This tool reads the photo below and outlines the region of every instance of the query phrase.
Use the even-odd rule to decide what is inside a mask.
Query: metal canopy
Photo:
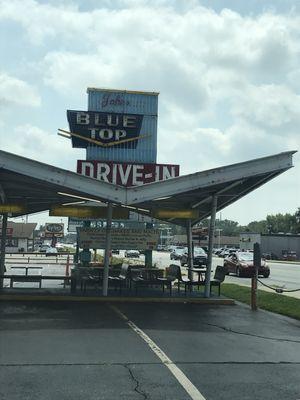
[[[192,220],[192,225],[211,215],[213,195],[217,195],[217,211],[221,210],[293,166],[292,161],[292,155],[297,151],[289,151],[274,155],[204,171],[167,180],[163,182],[154,183],[133,188],[128,192],[127,203],[146,210],[163,209],[175,210],[182,209],[195,209],[199,211],[199,218]],[[167,219],[165,220],[179,225],[186,226],[186,222],[179,219]],[[144,215],[149,215],[145,211]]]
[[[217,210],[220,210],[292,167],[292,156],[296,151],[289,151],[266,157],[170,179],[166,181],[148,184],[143,186],[127,188],[107,183],[72,172],[2,151],[0,151],[0,200],[4,203],[25,203],[29,213],[47,210],[54,204],[70,203],[86,199],[119,204],[133,208],[139,213],[150,216],[153,211],[159,209],[177,210],[188,209],[195,209],[199,211],[199,217],[193,220],[192,225],[211,215],[212,197],[218,195]],[[179,225],[186,226],[186,221],[181,219],[162,219]]]
[[[28,213],[31,213],[48,210],[52,205],[70,203],[82,200],[87,197],[89,200],[93,200],[105,202],[110,201],[116,203],[120,203],[119,198],[125,197],[125,188],[83,176],[76,173],[9,153],[0,150],[0,201],[7,203],[24,203],[27,207]]]

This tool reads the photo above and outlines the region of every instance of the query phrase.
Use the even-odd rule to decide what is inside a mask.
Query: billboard
[[[159,239],[159,230],[149,229],[119,229],[111,228],[111,248],[123,250],[129,249],[142,250],[151,250],[157,247]],[[79,245],[81,248],[104,249],[106,241],[106,228],[100,228],[95,229],[89,228],[81,228],[79,231]]]
[[[64,224],[62,223],[46,223],[45,226],[45,237],[51,238],[56,237],[63,237],[64,235]]]
[[[124,186],[136,186],[154,182],[160,181],[179,176],[179,165],[163,164],[151,164],[129,163],[123,163],[110,161],[82,160],[77,160],[77,173],[103,181]]]

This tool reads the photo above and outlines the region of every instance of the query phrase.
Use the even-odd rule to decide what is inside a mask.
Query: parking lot
[[[254,313],[244,306],[209,306],[185,304],[121,304],[117,305],[86,303],[35,303],[1,302],[0,307],[1,311],[0,350],[0,398],[13,400],[54,399],[191,399],[298,399],[300,395],[300,355],[299,322],[262,311]]]

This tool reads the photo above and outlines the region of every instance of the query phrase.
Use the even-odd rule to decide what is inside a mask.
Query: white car
[[[44,253],[48,251],[51,247],[49,244],[44,244],[39,247],[39,252],[43,252]]]
[[[170,254],[170,260],[180,260],[183,254],[187,252],[187,247],[183,247],[179,246],[181,247],[175,247],[177,248],[173,250]]]
[[[46,251],[46,256],[50,256],[57,255],[58,253],[58,252],[57,248],[49,246],[49,247]]]

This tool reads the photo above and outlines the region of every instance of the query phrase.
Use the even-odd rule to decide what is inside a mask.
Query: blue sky
[[[57,129],[67,127],[66,109],[86,109],[87,99],[86,88],[90,86],[123,89],[159,91],[158,163],[179,163],[183,174],[202,170],[290,150],[299,150],[300,89],[300,1],[232,1],[102,0],[70,1],[0,0],[0,49],[1,53],[0,76],[0,149],[5,150],[75,171],[76,160],[86,157],[83,150],[71,148],[70,142],[56,135]],[[264,218],[268,214],[295,212],[299,205],[300,191],[300,156],[296,154],[294,168],[223,211],[221,217],[237,220],[242,224]],[[41,221],[50,217],[38,216]]]

